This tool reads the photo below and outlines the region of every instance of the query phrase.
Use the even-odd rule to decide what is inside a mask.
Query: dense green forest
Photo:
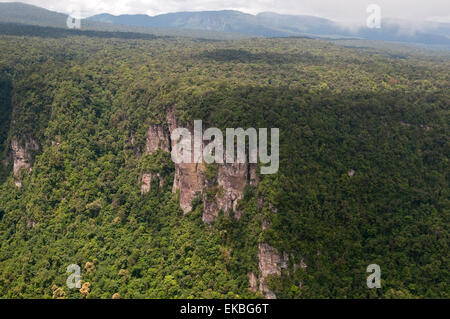
[[[295,38],[212,41],[172,37],[120,38],[113,34],[101,34],[50,36],[54,30],[48,27],[49,36],[0,35],[0,157],[0,298],[110,298],[117,293],[122,298],[256,298],[262,295],[249,289],[248,272],[258,273],[258,244],[263,242],[303,260],[307,267],[296,269],[291,265],[268,281],[278,298],[450,298],[449,215],[450,211],[449,154],[450,59],[442,55],[384,49],[346,47],[320,40]],[[175,167],[166,153],[142,156],[148,125],[163,123],[167,109],[174,106],[181,124],[201,118],[208,127],[280,127],[280,173],[261,176],[258,186],[247,186],[239,206],[243,213],[239,221],[223,212],[212,225],[202,222],[203,203],[199,197],[193,203],[194,210],[184,216],[172,187]],[[33,170],[21,175],[21,187],[17,187],[12,171],[11,144],[15,138],[21,143],[33,138],[40,146],[32,152]],[[149,193],[141,195],[139,179],[144,166],[167,177],[161,187],[152,187]],[[68,289],[66,267],[71,264],[81,265],[83,283],[89,283],[88,290]],[[382,268],[382,289],[368,289],[366,267],[374,262]],[[262,221],[269,221],[270,227],[261,228]],[[258,205],[261,198],[271,205]]]

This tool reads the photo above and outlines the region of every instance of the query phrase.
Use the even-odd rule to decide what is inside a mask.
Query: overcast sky
[[[130,14],[139,13],[153,15],[170,12],[185,11],[219,10],[232,9],[254,14],[260,12],[269,11],[288,14],[299,14],[320,16],[346,23],[365,23],[367,16],[366,9],[369,4],[378,4],[381,8],[383,17],[391,17],[412,20],[416,22],[429,20],[433,21],[450,22],[450,0],[242,0],[110,0],[22,0],[21,2],[32,4],[59,12],[70,13],[73,4],[80,7],[83,17],[105,12],[117,15],[126,13]],[[0,0],[0,2],[12,2],[7,0]]]

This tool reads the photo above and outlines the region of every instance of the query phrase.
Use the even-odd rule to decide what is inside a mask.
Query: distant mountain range
[[[304,36],[338,38],[356,38],[372,40],[412,43],[450,47],[450,23],[421,23],[420,26],[412,22],[390,19],[383,19],[381,29],[371,29],[364,27],[355,30],[351,30],[331,20],[310,16],[283,15],[269,12],[253,15],[231,10],[224,11],[180,12],[154,16],[142,15],[122,15],[116,16],[106,13],[93,16],[82,21],[83,28],[105,31],[127,31],[200,37],[236,38],[256,36],[261,37],[277,37]],[[67,15],[51,11],[34,6],[16,2],[14,3],[0,3],[0,22],[8,22],[58,27],[65,27]]]
[[[125,25],[141,27],[164,27],[188,29],[211,30],[224,32],[246,34],[254,36],[271,37],[304,36],[335,37],[354,37],[373,40],[415,43],[450,45],[450,24],[438,23],[426,23],[413,30],[407,27],[409,21],[404,21],[389,19],[384,20],[380,29],[371,29],[363,27],[353,31],[331,20],[310,16],[303,16],[285,15],[269,12],[253,15],[235,11],[225,10],[227,11],[181,12],[154,16],[142,15],[122,15],[116,16],[108,14],[103,14],[92,16],[87,20],[118,25]]]
[[[108,14],[101,14],[88,18],[88,21],[93,21],[113,24],[116,25],[127,25],[141,27],[165,27],[189,29],[211,30],[225,32],[246,34],[254,36],[271,37],[280,37],[304,35],[310,34],[315,35],[336,35],[336,30],[340,29],[338,25],[331,21],[325,19],[308,16],[288,16],[271,13],[262,13],[257,15],[253,15],[231,10],[223,11],[181,12],[158,15],[153,17],[146,15],[124,15],[116,16]]]

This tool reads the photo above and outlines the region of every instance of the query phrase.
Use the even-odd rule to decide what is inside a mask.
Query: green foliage
[[[15,188],[12,173],[3,167],[0,190],[0,298],[52,298],[54,285],[62,288],[67,298],[82,298],[80,291],[66,288],[66,267],[71,264],[81,265],[83,281],[91,283],[88,298],[111,298],[115,292],[123,298],[227,298],[258,297],[249,291],[248,272],[258,273],[257,243],[267,243],[294,256],[297,265],[303,259],[308,268],[295,269],[292,261],[281,277],[273,276],[267,281],[280,298],[399,298],[404,297],[449,298],[449,286],[449,141],[449,59],[415,54],[399,60],[382,51],[346,48],[318,40],[296,39],[257,39],[232,42],[212,42],[181,39],[108,39],[72,36],[62,39],[0,36],[1,103],[0,155],[7,157],[10,139],[33,137],[42,145],[34,160],[32,173],[22,178],[23,188]],[[237,220],[222,211],[213,226],[202,224],[202,198],[196,199],[193,212],[183,216],[172,188],[174,167],[169,154],[162,152],[142,156],[148,124],[165,123],[165,110],[174,105],[181,126],[201,118],[205,125],[219,127],[280,127],[280,173],[262,177],[258,187],[248,186],[239,207],[243,217]],[[161,173],[165,185],[141,196],[138,180],[143,172]],[[366,267],[373,262],[382,267],[383,288],[376,291],[365,288]],[[207,180],[213,181],[217,173],[217,165],[207,165]],[[214,186],[208,190],[210,198],[221,192]],[[272,225],[262,231],[263,221]],[[84,269],[88,261],[96,267]]]

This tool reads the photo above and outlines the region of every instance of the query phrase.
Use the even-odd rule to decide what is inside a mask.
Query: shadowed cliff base
[[[7,143],[8,136],[10,125],[12,110],[11,97],[12,99],[12,83],[7,74],[0,74],[0,184],[2,184],[6,178],[11,167],[11,163],[9,159],[8,152],[9,147]]]

